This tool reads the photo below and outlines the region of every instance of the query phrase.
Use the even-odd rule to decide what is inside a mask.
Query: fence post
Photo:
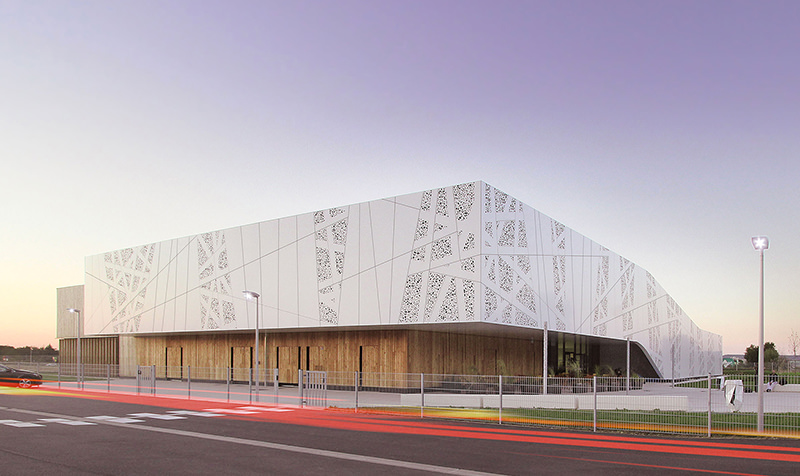
[[[110,393],[110,364],[107,364],[107,393]]]
[[[498,416],[499,424],[502,424],[502,420],[503,400],[503,376],[499,374],[499,411]]]
[[[712,404],[711,373],[709,372],[707,381],[708,387],[708,431],[707,436],[711,438],[712,414]]]
[[[187,364],[187,399],[190,400],[191,398],[191,366]]]
[[[138,364],[137,366],[137,374],[136,379],[137,395],[141,394],[140,393],[140,389],[141,373],[141,368]]]
[[[420,418],[424,418],[424,395],[425,397],[424,390],[424,373],[421,373],[420,376],[421,399],[420,414]]]
[[[303,369],[298,369],[298,394],[299,404],[302,409],[303,406],[303,393],[304,377],[304,373]]]
[[[58,387],[60,390],[61,386],[61,364],[59,361],[58,366]]]
[[[275,404],[277,405],[279,402],[279,369],[277,368],[273,370],[274,389],[275,391]]]
[[[232,368],[228,367],[226,373],[226,385],[227,397],[227,401],[230,402],[230,394],[231,374],[231,369]]]
[[[671,347],[671,373],[670,378],[671,382],[670,387],[674,389],[674,378],[675,380],[674,371],[674,356],[675,344],[673,340]]]
[[[249,399],[249,403],[252,404],[252,392],[253,368],[251,368],[253,367],[249,368],[248,379],[248,387]]]
[[[596,432],[597,430],[597,377],[598,376],[594,375],[592,384],[593,388],[593,431]]]
[[[630,385],[631,363],[631,359],[630,355],[631,349],[630,335],[626,339],[626,363],[627,361],[626,370],[626,395],[628,395],[630,390]]]
[[[156,394],[156,366],[153,364],[151,367],[151,380],[152,386],[151,393],[154,397]]]
[[[357,414],[358,410],[358,399],[359,395],[358,390],[359,372],[355,370],[354,376],[355,380],[354,380],[355,402],[355,411]]]
[[[547,322],[543,322],[543,383],[542,394],[547,396],[548,390],[548,344],[549,340]]]

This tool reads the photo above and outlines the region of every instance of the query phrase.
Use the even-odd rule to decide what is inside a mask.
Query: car
[[[22,388],[29,388],[34,386],[38,386],[42,384],[42,375],[32,371],[15,369],[4,365],[0,364],[0,384],[7,385],[9,384],[18,386]]]

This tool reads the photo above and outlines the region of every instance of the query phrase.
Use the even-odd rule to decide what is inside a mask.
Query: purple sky
[[[486,181],[648,269],[702,329],[722,334],[725,352],[741,352],[756,339],[758,309],[758,260],[748,238],[765,233],[773,242],[767,254],[767,339],[789,354],[788,334],[800,330],[800,191],[800,2],[674,2],[266,1],[29,2],[0,0],[0,139],[5,180],[1,192],[0,345],[55,345],[55,288],[83,282],[83,256],[134,245],[473,180]]]

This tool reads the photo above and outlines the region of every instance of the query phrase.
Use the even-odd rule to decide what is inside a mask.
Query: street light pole
[[[751,237],[751,242],[760,255],[760,282],[759,305],[759,326],[758,349],[758,379],[757,384],[758,388],[757,429],[759,433],[764,431],[764,391],[763,387],[764,379],[764,356],[765,352],[764,345],[764,251],[769,248],[769,239],[765,236]]]
[[[548,345],[549,341],[548,330],[547,322],[543,322],[543,377],[542,394],[545,395],[547,394],[548,384]]]
[[[81,367],[81,334],[82,329],[81,310],[73,308],[67,308],[69,312],[77,315],[77,346],[76,359],[77,365],[76,378],[78,386],[82,389],[81,382],[82,381],[81,374],[82,376]]]
[[[254,379],[256,384],[255,389],[255,399],[257,403],[259,400],[259,318],[259,293],[244,290],[243,293],[247,299],[255,299],[256,305],[255,335],[254,358],[254,372],[255,374]]]

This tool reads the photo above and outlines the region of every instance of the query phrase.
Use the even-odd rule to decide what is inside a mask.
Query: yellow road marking
[[[58,392],[32,388],[31,389],[27,389],[16,387],[0,386],[0,394],[23,395],[57,395]]]

